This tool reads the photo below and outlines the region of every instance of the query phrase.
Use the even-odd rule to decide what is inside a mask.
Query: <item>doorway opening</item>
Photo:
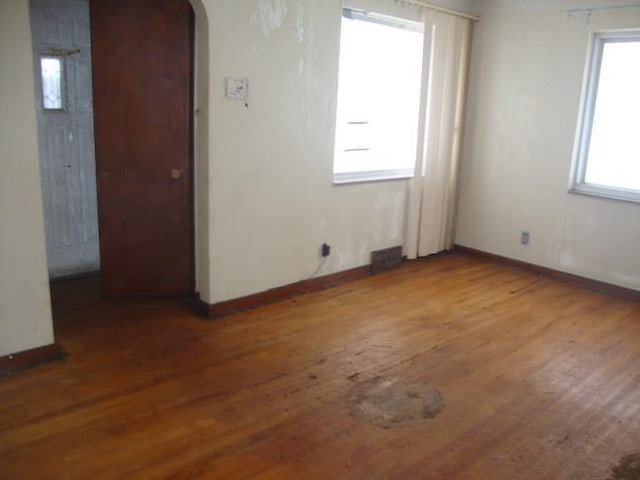
[[[89,3],[70,0],[30,0],[30,7],[37,119],[48,266],[50,279],[59,279],[98,273],[100,265],[93,126],[93,106],[91,78],[91,58],[89,16]]]
[[[97,2],[70,0],[30,0],[34,59],[34,71],[49,275],[52,280],[100,273],[104,293],[117,296],[180,296],[193,294],[195,278],[193,126],[194,82],[194,14],[189,2],[148,0]],[[167,32],[167,22],[172,22],[173,29]]]

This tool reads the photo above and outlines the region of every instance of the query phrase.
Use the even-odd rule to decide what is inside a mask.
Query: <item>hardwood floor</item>
[[[56,339],[69,353],[68,359],[0,378],[0,478],[170,478],[273,479],[606,479],[623,456],[640,451],[640,303],[615,299],[535,275],[456,254],[408,264],[393,271],[213,321],[198,319],[184,300],[102,300],[97,293],[97,278],[53,285]],[[407,384],[437,388],[445,404],[439,415],[384,429],[353,413],[354,390],[383,378],[400,379]]]

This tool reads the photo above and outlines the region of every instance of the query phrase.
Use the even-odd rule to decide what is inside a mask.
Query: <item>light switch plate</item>
[[[226,97],[230,99],[242,100],[246,100],[248,95],[248,89],[249,87],[248,78],[240,78],[226,77]]]

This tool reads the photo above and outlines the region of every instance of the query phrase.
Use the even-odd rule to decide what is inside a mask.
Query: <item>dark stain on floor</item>
[[[351,390],[348,398],[350,414],[367,421],[374,425],[385,429],[416,426],[427,419],[432,419],[442,412],[445,406],[444,399],[439,391],[427,385],[417,384],[409,384],[400,378],[396,377],[376,377],[370,380],[356,384]]]
[[[617,466],[613,467],[612,474],[609,478],[609,480],[640,480],[640,452],[630,454],[622,457]]]

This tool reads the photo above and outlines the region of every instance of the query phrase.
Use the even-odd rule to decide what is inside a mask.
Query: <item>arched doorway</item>
[[[182,246],[189,250],[190,261],[187,271],[190,292],[200,289],[202,285],[207,283],[208,271],[195,268],[196,264],[202,264],[198,259],[207,256],[208,245],[206,240],[208,200],[206,192],[208,188],[206,180],[207,176],[208,125],[207,118],[208,88],[208,27],[204,5],[196,0],[193,9],[195,16],[195,43],[196,55],[189,69],[190,102],[185,112],[185,119],[189,124],[188,152],[189,158],[190,178],[186,180],[184,168],[169,168],[167,177],[171,179],[170,188],[183,181],[191,183],[187,205],[187,214],[191,223],[188,243],[182,242]],[[135,265],[141,256],[134,253],[125,256],[130,265],[134,265],[133,270],[138,269]],[[163,237],[157,243],[165,247],[168,252],[177,248],[166,245],[166,235],[161,232],[155,237]],[[106,169],[98,174],[98,183],[103,179],[107,182],[113,173]],[[47,2],[49,12],[60,8],[61,0]],[[147,85],[151,85],[155,80],[152,75],[146,79]],[[168,292],[149,290],[141,293],[151,294]],[[138,5],[146,3],[142,2],[121,2],[130,5]],[[127,48],[134,53],[139,46],[132,45]],[[113,4],[118,2],[96,2],[96,5]],[[162,264],[166,262],[158,259],[156,254],[155,262],[150,263]],[[111,238],[120,236],[117,231],[111,234]],[[122,257],[122,248],[114,255]],[[168,99],[156,98],[160,104]],[[190,38],[190,48],[194,46],[193,38]],[[171,269],[166,269],[167,276],[171,276]],[[128,224],[136,224],[130,218]],[[164,196],[154,191],[157,197]],[[120,147],[119,152],[128,149]],[[117,266],[116,271],[121,272],[121,268]],[[137,184],[131,186],[136,190]],[[150,135],[146,133],[147,141]],[[110,147],[112,142],[106,142]],[[140,138],[141,143],[145,138]]]

